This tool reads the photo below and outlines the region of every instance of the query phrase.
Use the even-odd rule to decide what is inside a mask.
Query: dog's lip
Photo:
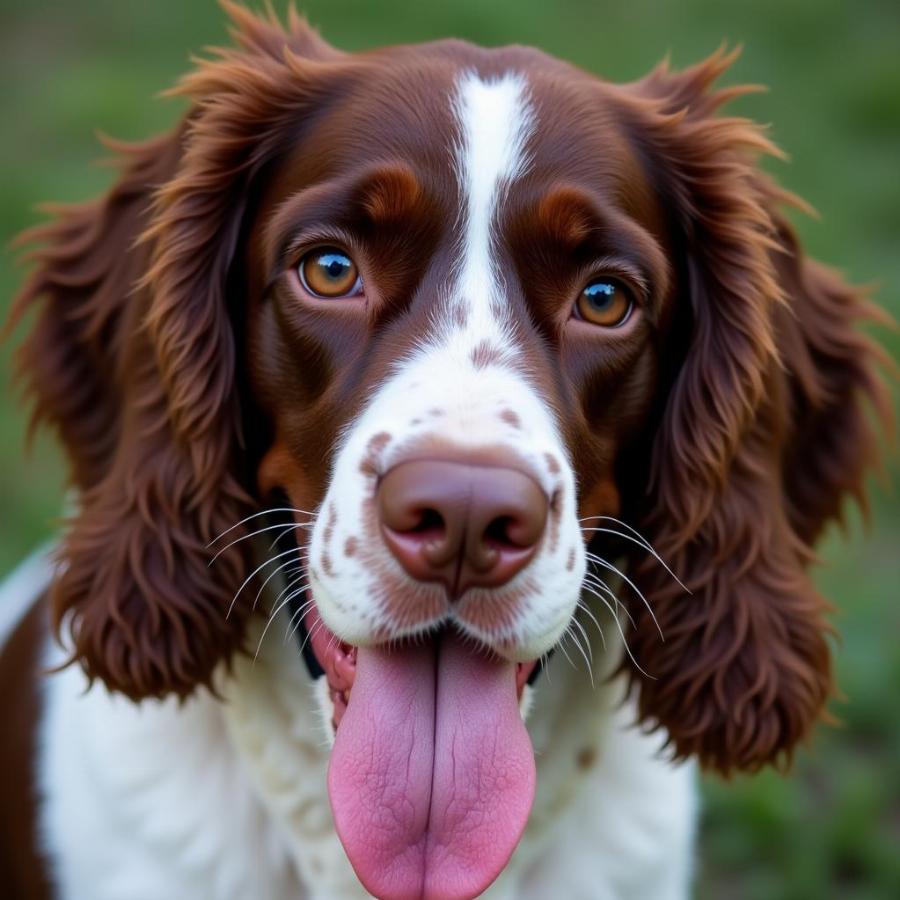
[[[358,648],[337,638],[323,622],[313,599],[303,618],[306,640],[327,681],[329,697],[332,703],[332,726],[336,732],[346,710],[355,677]],[[516,662],[516,690],[520,702],[525,687],[534,674],[539,661]],[[399,650],[404,646],[437,640],[443,631],[454,626],[444,625],[423,636],[416,636],[385,643]]]

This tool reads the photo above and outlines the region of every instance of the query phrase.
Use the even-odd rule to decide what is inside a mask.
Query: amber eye
[[[601,277],[590,282],[579,295],[577,302],[577,312],[580,318],[595,325],[611,328],[623,325],[630,317],[634,304],[631,293],[621,282],[613,278]]]
[[[351,258],[341,250],[333,247],[323,247],[310,251],[301,260],[298,267],[298,273],[305,288],[313,295],[324,298],[337,298],[353,296],[361,292],[361,282],[357,267]]]

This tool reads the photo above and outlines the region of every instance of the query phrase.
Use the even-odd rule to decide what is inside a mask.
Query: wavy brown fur
[[[38,305],[39,317],[19,356],[19,369],[35,402],[35,419],[55,426],[71,461],[71,480],[80,490],[79,507],[58,555],[63,567],[51,590],[56,629],[69,631],[73,653],[89,674],[131,697],[185,695],[209,680],[215,665],[241,647],[253,591],[244,591],[229,611],[235,593],[249,571],[246,543],[239,543],[210,566],[209,542],[253,510],[239,473],[242,468],[234,344],[225,293],[244,208],[254,179],[286,134],[285,122],[300,121],[308,98],[308,70],[317,64],[294,53],[326,57],[334,53],[293,14],[287,36],[273,19],[261,19],[228,4],[243,50],[225,51],[187,77],[176,92],[192,96],[195,106],[173,135],[136,146],[116,145],[123,158],[121,179],[101,201],[57,210],[57,221],[27,233],[22,240],[45,245],[31,255],[38,268],[17,299],[12,319]],[[232,541],[246,533],[241,526],[229,533]]]
[[[636,627],[629,641],[636,661],[652,678],[632,671],[643,721],[666,727],[676,757],[697,756],[703,765],[723,773],[785,762],[820,715],[833,686],[825,617],[828,607],[807,576],[814,540],[830,518],[838,517],[845,492],[861,498],[864,472],[875,456],[875,437],[867,405],[888,416],[885,388],[876,375],[877,348],[856,330],[857,321],[874,317],[862,294],[816,263],[807,259],[777,205],[795,199],[772,185],[755,167],[758,153],[778,153],[753,122],[713,115],[719,106],[745,89],[707,90],[734,58],[721,52],[700,65],[674,75],[664,65],[630,90],[642,101],[629,107],[640,118],[645,147],[674,211],[671,228],[682,237],[693,334],[671,391],[653,450],[653,471],[643,531],[692,592],[687,595],[651,562],[638,563],[635,578],[655,612],[664,641],[646,606],[634,605]]]

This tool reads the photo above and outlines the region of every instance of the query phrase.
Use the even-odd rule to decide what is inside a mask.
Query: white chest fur
[[[40,769],[43,796],[42,831],[61,896],[67,900],[181,900],[237,900],[309,897],[318,900],[365,897],[334,833],[325,785],[329,746],[308,675],[294,643],[283,641],[278,625],[272,627],[256,660],[238,659],[231,676],[220,680],[222,702],[203,692],[181,706],[172,701],[135,704],[109,695],[97,684],[85,694],[82,673],[71,667],[48,681]],[[484,896],[496,900],[514,897],[659,898],[686,896],[690,870],[694,809],[692,767],[673,767],[655,757],[661,740],[630,728],[631,705],[621,705],[621,683],[603,683],[614,654],[597,653],[593,690],[584,665],[576,670],[559,652],[538,684],[529,723],[538,763],[538,793],[527,831],[506,872]]]

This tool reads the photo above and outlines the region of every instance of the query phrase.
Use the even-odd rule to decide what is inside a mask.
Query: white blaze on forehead
[[[389,374],[374,388],[362,412],[345,433],[322,509],[335,509],[338,524],[329,530],[326,515],[316,517],[310,548],[310,580],[319,611],[329,628],[348,643],[367,645],[387,634],[398,636],[400,626],[385,599],[387,591],[409,594],[410,580],[374,534],[359,532],[378,477],[417,452],[435,436],[462,452],[487,447],[508,449],[511,465],[524,466],[553,501],[557,525],[527,568],[509,583],[509,592],[521,591],[528,600],[499,631],[480,633],[470,621],[467,633],[486,642],[504,642],[521,659],[536,659],[558,641],[574,613],[585,568],[584,547],[577,517],[575,481],[550,397],[543,392],[520,343],[508,297],[511,286],[497,262],[499,213],[508,190],[529,166],[527,143],[534,130],[535,116],[524,77],[515,73],[484,79],[469,71],[460,76],[451,101],[460,134],[454,158],[461,208],[455,264],[433,296],[420,300],[431,305],[431,320],[408,353],[396,360]],[[337,552],[351,536],[372,549],[372,559]]]
[[[533,113],[527,98],[525,80],[520,74],[508,73],[499,78],[484,80],[470,71],[460,78],[454,105],[460,126],[461,142],[457,152],[456,166],[464,201],[462,251],[454,300],[466,308],[470,319],[466,330],[487,337],[496,335],[498,330],[497,315],[500,297],[499,274],[494,264],[493,229],[498,200],[509,183],[525,171],[528,161],[523,147],[532,131]]]

